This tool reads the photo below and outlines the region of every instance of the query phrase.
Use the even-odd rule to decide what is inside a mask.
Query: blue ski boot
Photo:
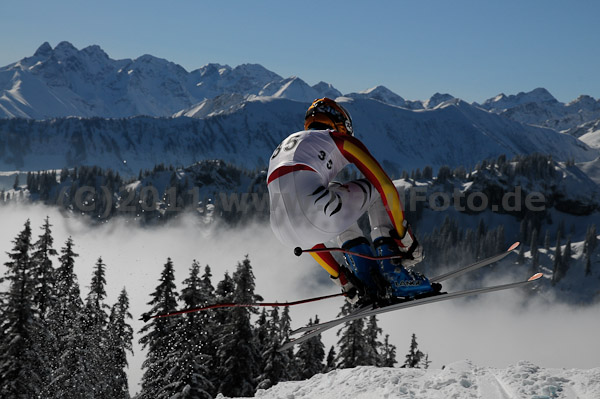
[[[377,280],[378,270],[378,265],[376,261],[355,255],[352,255],[344,253],[344,257],[349,268],[353,276],[359,281],[353,281],[353,283],[359,290],[359,296],[361,297],[360,304],[364,305],[375,302],[378,292],[378,284]],[[364,237],[360,237],[346,242],[342,245],[342,249],[370,256],[374,256],[368,240]]]
[[[437,291],[432,285],[426,277],[421,274],[405,268],[401,265],[400,260],[390,259],[385,260],[378,260],[380,271],[383,276],[389,282],[391,290],[390,294],[394,297],[411,298],[431,294]],[[373,241],[377,256],[387,256],[401,253],[394,239],[387,237],[380,237]]]

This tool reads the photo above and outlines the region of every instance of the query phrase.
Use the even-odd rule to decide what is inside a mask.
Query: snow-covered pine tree
[[[139,399],[156,399],[169,397],[169,392],[165,392],[164,388],[170,384],[169,373],[172,366],[174,337],[181,319],[174,317],[154,318],[142,328],[140,332],[145,334],[139,341],[147,351],[147,356],[141,367],[146,370],[142,377],[142,389],[139,395]],[[173,261],[169,257],[161,273],[160,283],[151,295],[152,299],[148,303],[151,307],[149,315],[170,313],[177,310],[178,295],[176,290]]]
[[[223,327],[228,323],[230,313],[230,309],[216,309],[208,311],[211,316],[215,329],[212,335],[212,339],[215,344],[210,350],[213,357],[212,362],[211,372],[209,376],[211,382],[215,388],[213,393],[215,397],[219,391],[220,381],[220,369],[221,371],[220,358],[216,354],[221,342],[225,339]],[[226,271],[222,280],[218,282],[214,293],[215,303],[228,303],[233,301],[233,295],[235,288],[235,284],[230,274]]]
[[[418,344],[416,340],[416,336],[413,332],[411,339],[411,342],[409,352],[405,357],[405,361],[402,367],[405,368],[420,368],[421,363],[423,359],[424,355],[418,348]]]
[[[292,330],[291,325],[292,323],[290,313],[290,307],[284,307],[282,312],[281,312],[279,328],[281,333],[281,342],[289,342],[291,333]],[[299,371],[297,363],[294,360],[294,348],[289,348],[285,353],[288,359],[287,374],[286,378],[289,380],[299,380]]]
[[[174,361],[169,373],[171,382],[164,390],[172,393],[171,399],[211,399],[213,387],[208,378],[211,357],[204,353],[207,336],[211,330],[210,326],[202,322],[201,318],[202,314],[192,312],[183,316],[183,321],[179,323],[175,338],[173,357]],[[183,281],[184,286],[180,297],[183,301],[186,308],[190,309],[202,306],[204,302],[203,283],[200,277],[200,266],[195,259],[191,267],[189,277]]]
[[[323,371],[323,373],[327,373],[335,369],[336,369],[336,358],[337,356],[335,351],[335,347],[332,345],[328,353]]]
[[[299,379],[304,380],[311,378],[314,375],[322,372],[324,366],[323,362],[325,358],[325,348],[320,335],[318,335],[310,339],[301,343],[296,354],[297,363],[299,368]],[[308,325],[318,324],[320,322],[318,316],[315,316],[314,324],[311,319]]]
[[[127,352],[133,354],[132,344],[133,338],[133,330],[127,321],[133,317],[129,312],[129,299],[125,288],[123,288],[116,302],[111,309],[107,331],[107,356],[109,360],[108,366],[111,377],[108,392],[111,399],[130,399],[128,385],[127,374],[125,370],[128,366],[127,357]]]
[[[80,295],[80,289],[77,277],[74,271],[76,254],[73,249],[74,243],[70,236],[61,250],[58,267],[55,274],[55,289],[56,301],[52,303],[48,316],[48,323],[56,340],[56,345],[52,360],[54,365],[52,382],[42,396],[46,398],[66,398],[70,399],[94,397],[94,376],[90,375],[87,364],[90,355],[87,351],[86,341],[84,336],[82,315],[83,311],[83,302]]]
[[[207,305],[211,303],[214,303],[215,299],[215,289],[212,284],[212,276],[211,269],[207,264],[204,269],[204,273],[202,276],[202,293],[203,299],[200,305]]]
[[[34,251],[32,257],[35,270],[36,286],[34,300],[41,319],[45,320],[50,303],[53,299],[54,281],[54,275],[55,273],[51,257],[58,255],[57,251],[53,247],[53,239],[51,231],[52,226],[49,221],[49,217],[45,218],[42,228],[43,233],[39,236],[38,240],[34,245]]]
[[[377,321],[377,317],[374,315],[367,320],[367,324],[365,328],[364,334],[366,338],[367,342],[367,350],[366,357],[369,365],[376,366],[381,366],[380,348],[382,347],[382,343],[379,340],[379,335],[382,334],[382,329],[378,326]]]
[[[382,345],[380,353],[380,365],[383,367],[393,367],[397,363],[396,354],[396,346],[389,343],[389,336],[390,335],[386,334],[383,345]]]
[[[229,273],[225,272],[223,279],[218,283],[215,291],[216,303],[228,303],[233,301],[233,299],[235,288],[235,284],[233,279]],[[227,319],[230,313],[228,309],[217,309],[214,316],[215,320],[217,326],[221,326],[227,322]]]
[[[202,352],[209,357],[209,368],[207,376],[212,385],[211,395],[216,396],[218,386],[216,386],[218,365],[218,359],[216,354],[218,345],[217,339],[218,335],[217,331],[218,325],[218,315],[221,314],[219,310],[209,310],[196,315],[201,320],[199,321],[203,326],[203,332],[204,338]],[[212,283],[212,275],[210,266],[206,265],[202,276],[200,293],[201,297],[200,306],[206,306],[218,302],[216,290]],[[233,289],[233,283],[231,280],[231,293]],[[224,293],[228,289],[222,287]]]
[[[105,279],[106,266],[100,257],[94,266],[92,279],[90,285],[84,308],[83,317],[83,322],[85,342],[81,342],[87,347],[88,356],[87,359],[87,365],[90,375],[93,379],[96,395],[102,397],[108,397],[112,378],[110,364],[110,359],[107,357],[109,344],[107,340],[108,335],[106,330],[109,316],[108,314],[109,308],[105,302],[106,294],[106,277]]]
[[[267,309],[263,307],[259,316],[256,322],[256,325],[254,331],[258,350],[261,355],[260,363],[259,366],[260,370],[264,370],[264,362],[262,356],[267,349],[269,345],[269,328],[270,324],[267,315]]]
[[[337,344],[339,349],[336,360],[337,368],[351,368],[364,365],[369,365],[369,359],[367,358],[368,348],[367,340],[364,334],[364,320],[361,318],[347,323],[344,327],[337,332],[337,336],[340,337]],[[352,305],[345,301],[339,316],[345,316],[350,314],[352,310]]]
[[[44,357],[44,352],[39,344],[38,336],[42,331],[39,317],[34,306],[34,295],[36,283],[30,253],[32,246],[30,221],[27,220],[23,229],[15,239],[13,249],[8,255],[10,260],[4,264],[7,268],[4,279],[8,284],[8,291],[4,294],[5,300],[0,328],[0,398],[27,398],[38,397],[43,387],[42,384],[47,381],[45,377],[47,361]]]
[[[220,369],[219,373],[220,379],[219,392],[226,396],[253,396],[255,391],[255,379],[258,375],[257,365],[259,356],[250,319],[251,315],[256,309],[241,307],[230,309],[225,324],[221,325],[220,345],[217,351]],[[238,263],[237,268],[233,275],[235,286],[233,293],[233,302],[240,303],[250,303],[263,299],[254,293],[255,287],[254,276],[249,258],[247,256],[242,263]]]
[[[281,331],[281,320],[278,308],[274,307],[271,312],[266,324],[266,334],[264,346],[264,350],[261,354],[261,361],[262,367],[259,375],[257,379],[257,389],[267,389],[281,381],[285,381],[289,380],[288,369],[290,362],[288,355],[284,352],[279,352],[279,349],[283,343],[283,335]]]

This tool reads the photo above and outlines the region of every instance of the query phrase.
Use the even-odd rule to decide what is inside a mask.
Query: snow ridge
[[[468,398],[504,399],[521,398],[533,398],[542,399],[559,397],[566,399],[590,399],[600,397],[600,368],[588,370],[544,369],[524,360],[504,369],[478,367],[468,360],[449,364],[443,369],[413,369],[362,367],[335,370],[325,374],[317,374],[307,381],[283,382],[267,390],[259,390],[254,397],[265,399],[286,398],[302,399],[375,398],[417,398],[440,399],[453,398],[457,399]],[[219,394],[218,398],[226,399]]]

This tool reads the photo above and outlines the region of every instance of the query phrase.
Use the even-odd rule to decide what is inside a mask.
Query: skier
[[[359,227],[357,221],[362,214],[368,212],[373,246],[377,256],[402,255],[401,264],[398,259],[372,260],[355,255],[343,254],[351,274],[346,267],[342,267],[329,252],[310,252],[316,261],[329,272],[330,276],[346,293],[348,301],[355,303],[360,299],[367,303],[379,301],[383,298],[414,297],[439,291],[439,284],[432,285],[427,278],[410,268],[422,260],[422,250],[405,219],[399,195],[392,181],[362,143],[354,135],[351,117],[347,110],[330,98],[323,98],[313,101],[305,115],[304,129],[289,136],[276,148],[271,157],[267,177],[270,200],[270,216],[272,229],[281,242],[292,247],[301,246],[324,249],[324,242],[335,239],[343,249],[373,257],[372,246]],[[337,174],[351,162],[367,178],[348,182],[344,184],[334,181]]]

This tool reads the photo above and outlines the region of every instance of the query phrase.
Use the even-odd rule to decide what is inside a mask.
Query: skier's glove
[[[359,299],[358,291],[356,287],[349,281],[344,278],[345,277],[340,278],[341,274],[337,278],[330,275],[330,279],[337,285],[341,288],[341,289],[346,295],[345,297],[348,302],[354,305]],[[342,279],[344,282],[343,284]]]
[[[394,238],[400,250],[403,254],[402,265],[406,267],[410,267],[415,265],[423,260],[423,252],[422,248],[414,235],[411,230],[410,225],[407,225],[404,236],[401,238],[396,230],[392,230],[391,233],[392,238]]]

